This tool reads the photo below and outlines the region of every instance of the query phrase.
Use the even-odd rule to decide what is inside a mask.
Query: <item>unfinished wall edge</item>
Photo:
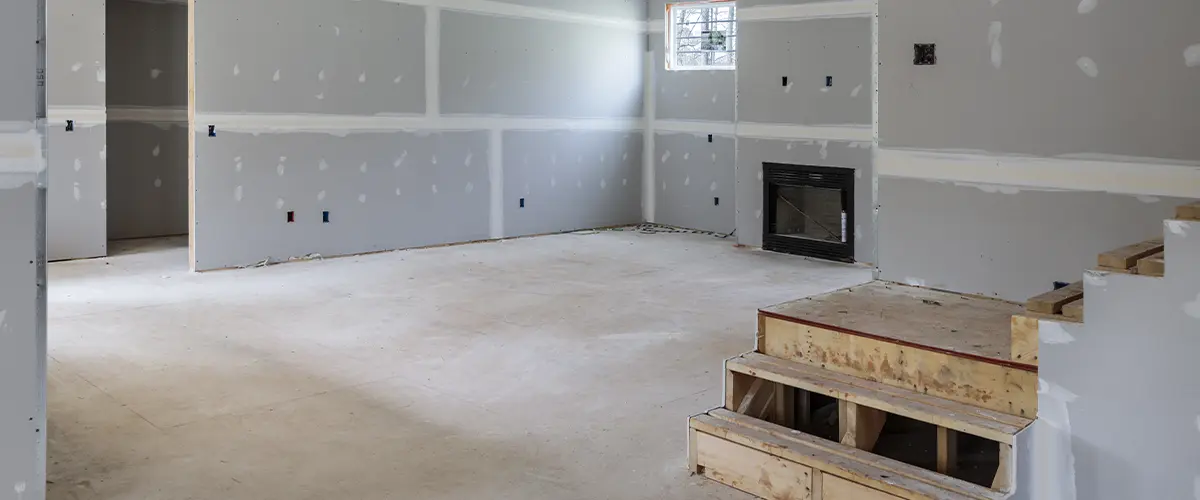
[[[1164,163],[1153,158],[1115,160],[1010,156],[979,153],[965,153],[912,149],[878,148],[876,169],[880,176],[993,185],[1080,191],[1095,191],[1121,194],[1191,198],[1200,197],[1200,166],[1180,163]]]

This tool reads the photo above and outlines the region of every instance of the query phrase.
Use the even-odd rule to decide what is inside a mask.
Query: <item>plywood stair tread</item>
[[[830,397],[963,432],[1006,444],[1012,444],[1017,433],[1032,423],[1031,419],[1011,415],[883,384],[753,352],[726,361],[728,370]]]
[[[1159,252],[1152,255],[1139,259],[1137,265],[1138,273],[1143,275],[1161,277],[1165,275],[1165,252]]]
[[[1000,500],[1007,497],[1004,493],[831,441],[826,440],[781,426],[722,409],[717,409],[691,418],[689,424],[692,429],[755,450],[905,499],[938,500]]]
[[[1200,221],[1200,201],[1187,204],[1176,207],[1176,219],[1185,220]]]
[[[1084,293],[1084,284],[1080,281],[1071,284],[1065,287],[1054,290],[1038,295],[1027,300],[1026,305],[1026,311],[1041,314],[1062,314],[1064,306],[1069,303],[1083,299]]]
[[[1164,251],[1164,238],[1155,238],[1141,242],[1129,245],[1099,254],[1097,259],[1098,269],[1117,272],[1139,274],[1138,265],[1139,260]]]

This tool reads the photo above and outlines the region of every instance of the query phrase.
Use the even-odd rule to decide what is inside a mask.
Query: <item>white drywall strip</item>
[[[349,115],[283,114],[209,113],[197,112],[195,118],[198,128],[203,129],[210,125],[215,125],[217,134],[223,131],[258,133],[314,132],[341,135],[353,132],[388,131],[500,130],[553,130],[640,131],[644,127],[641,118],[589,119],[574,119],[467,115],[432,117],[424,115],[379,115],[371,116]]]
[[[1200,165],[1164,163],[1160,160],[1147,159],[1143,161],[1029,157],[890,148],[877,148],[876,167],[879,175],[884,176],[997,185],[1021,186],[1083,191],[1098,191],[1124,194],[1194,198],[1200,197]]]
[[[106,108],[102,106],[68,107],[51,106],[47,108],[47,124],[51,126],[56,126],[65,125],[67,120],[72,120],[75,126],[84,127],[100,125],[104,125],[107,120]]]
[[[713,135],[734,136],[736,133],[736,124],[731,122],[707,121],[681,120],[655,120],[653,123],[653,131],[657,133],[688,133],[700,135],[715,134]]]
[[[424,9],[426,14],[425,33],[425,70],[426,116],[431,117],[437,117],[440,113],[440,41],[441,37],[440,30],[440,9],[434,6],[428,6]]]
[[[24,122],[0,122],[0,189],[8,189],[21,186],[37,180],[37,175],[45,169],[45,163],[42,153],[42,143],[41,136],[32,123]]]
[[[643,97],[643,111],[644,123],[642,169],[642,193],[641,204],[643,221],[650,223],[655,222],[656,212],[655,167],[655,133],[659,122],[656,119],[656,82],[655,51],[651,48],[644,54],[643,67],[644,74]]]
[[[490,189],[490,238],[499,239],[504,237],[504,186],[503,163],[503,145],[502,130],[494,129],[489,132],[489,152],[488,165]]]
[[[875,15],[875,0],[844,0],[842,1],[818,2],[789,5],[766,5],[742,8],[738,8],[736,14],[738,21],[782,21],[855,17],[867,17]]]
[[[129,106],[127,107],[110,107],[107,112],[108,120],[112,122],[136,122],[159,123],[188,123],[188,109],[184,107],[141,107]]]
[[[769,124],[761,123],[741,122],[736,125],[736,136],[741,137],[767,139],[807,139],[864,142],[873,142],[873,127],[869,125],[815,125]]]
[[[383,0],[388,2],[423,6],[490,16],[567,22],[642,32],[645,26],[644,21],[630,18],[609,17],[561,10],[527,6],[490,0]]]

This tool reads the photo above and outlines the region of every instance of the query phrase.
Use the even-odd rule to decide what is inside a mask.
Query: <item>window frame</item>
[[[734,30],[731,38],[736,38],[737,17],[736,0],[696,0],[674,2],[666,4],[664,36],[666,60],[666,70],[671,71],[731,71],[737,69],[737,49],[722,52],[731,55],[732,62],[728,65],[685,66],[678,64],[677,51],[677,33],[678,23],[674,18],[676,14],[674,9],[694,9],[720,7],[733,7],[733,18],[731,22]]]

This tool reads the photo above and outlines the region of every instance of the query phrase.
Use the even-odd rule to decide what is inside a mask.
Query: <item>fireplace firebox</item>
[[[763,163],[764,196],[763,201],[763,248],[767,250],[839,261],[854,262],[854,169],[846,168],[770,163]]]

